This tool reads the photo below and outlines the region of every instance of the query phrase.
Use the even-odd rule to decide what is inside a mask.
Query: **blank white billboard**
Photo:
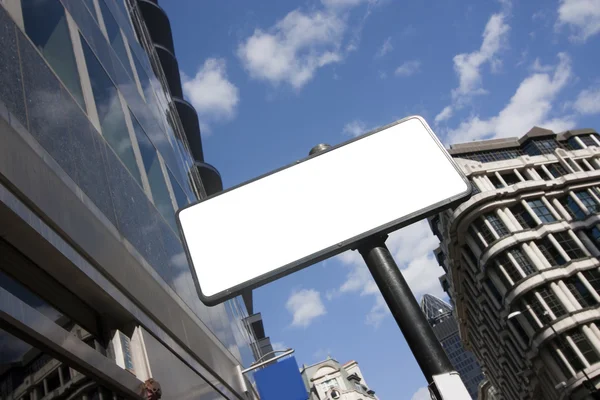
[[[201,301],[213,305],[239,294],[241,290],[256,287],[349,249],[359,240],[376,233],[388,233],[460,201],[470,194],[470,184],[423,119],[415,115],[332,148],[328,150],[184,208],[178,212],[178,221]]]

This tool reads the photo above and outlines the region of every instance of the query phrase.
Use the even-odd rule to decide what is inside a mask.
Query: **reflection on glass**
[[[141,178],[133,150],[131,141],[125,121],[125,117],[122,108],[117,89],[90,48],[83,37],[81,39],[94,97],[102,130],[102,133],[104,137],[141,186]]]
[[[85,109],[85,105],[80,82],[64,8],[58,0],[22,0],[22,7],[25,32],[41,52],[49,64],[65,85],[81,107]]]
[[[135,132],[150,186],[155,206],[163,216],[171,225],[173,229],[177,231],[175,220],[174,210],[168,190],[159,158],[157,152],[133,114],[131,114],[133,126]]]
[[[84,2],[93,18],[96,20],[97,20],[96,10],[94,4],[94,0],[84,0]]]
[[[180,209],[185,206],[189,203],[189,201],[183,190],[179,185],[177,181],[174,176],[170,170],[168,170],[169,178],[171,182],[173,189],[174,194],[175,196],[178,209]]]
[[[129,59],[125,46],[124,40],[119,27],[113,15],[107,6],[104,0],[99,0],[99,3],[109,40],[113,48],[130,77],[133,76]]]
[[[103,387],[94,379],[85,375],[54,358],[35,347],[0,329],[0,399],[36,400],[44,398],[78,400],[100,399],[107,400],[119,400],[123,398]]]

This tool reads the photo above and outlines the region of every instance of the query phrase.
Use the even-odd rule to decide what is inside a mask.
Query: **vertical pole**
[[[407,283],[385,244],[387,236],[373,237],[358,248],[386,302],[393,316],[401,330],[416,360],[429,383],[433,383],[433,376],[448,373],[454,370],[443,348],[437,339],[423,312],[422,312]]]

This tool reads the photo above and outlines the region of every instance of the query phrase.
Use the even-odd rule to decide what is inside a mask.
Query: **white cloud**
[[[370,0],[321,0],[324,6],[332,8],[346,8],[353,7],[366,2]]]
[[[365,123],[359,120],[355,120],[346,124],[343,129],[343,134],[349,135],[353,137],[356,137],[368,131],[366,126]]]
[[[553,103],[559,93],[568,83],[572,76],[571,61],[568,55],[564,53],[558,53],[559,62],[551,72],[544,73],[538,72],[533,74],[524,79],[519,86],[507,105],[495,116],[488,119],[482,119],[477,115],[471,117],[459,125],[456,129],[449,131],[447,139],[448,143],[458,143],[481,139],[520,136],[536,125],[551,129],[558,132],[574,127],[575,123],[573,116],[567,115],[549,119],[553,107]]]
[[[324,305],[322,302],[320,293],[313,289],[301,289],[303,290],[293,292],[287,301],[286,306],[287,310],[291,313],[293,317],[292,326],[305,328],[309,326],[315,318],[326,314],[326,310]]]
[[[376,54],[376,57],[382,57],[384,56],[393,50],[393,46],[391,42],[391,36],[387,38],[379,49]]]
[[[571,39],[575,41],[585,41],[590,37],[600,32],[600,0],[561,0],[558,10],[558,15],[557,26],[568,25],[571,27],[573,33]]]
[[[423,220],[391,234],[387,240],[386,244],[412,290],[417,298],[426,293],[430,293],[440,297],[445,297],[438,278],[445,273],[442,268],[438,266],[432,251],[439,245],[439,241],[432,233],[427,222]],[[355,293],[361,296],[373,296],[374,304],[366,317],[365,323],[377,326],[388,315],[389,311],[360,254],[356,251],[348,251],[338,256],[338,260],[349,268],[345,281],[334,291],[329,293],[330,298]]]
[[[228,79],[226,71],[226,63],[224,59],[212,58],[208,58],[198,70],[194,77],[189,77],[182,73],[183,86],[183,90],[186,97],[195,108],[199,115],[199,119],[205,124],[213,121],[228,120],[234,117],[239,100],[239,92],[237,87],[232,83]]]
[[[580,92],[574,104],[574,109],[578,112],[582,114],[593,114],[600,113],[600,88],[593,89],[586,89]]]
[[[415,392],[411,398],[411,400],[431,400],[431,396],[428,387],[421,387]]]
[[[506,15],[499,13],[492,15],[487,23],[483,33],[483,40],[479,50],[469,53],[465,53],[459,54],[454,57],[454,68],[459,78],[459,86],[452,93],[454,99],[460,100],[478,94],[485,93],[481,86],[481,73],[480,68],[486,63],[497,65],[497,60],[496,55],[505,43],[507,39],[510,28],[505,22]]]
[[[421,62],[417,60],[410,60],[412,61],[407,61],[402,64],[395,70],[395,74],[396,76],[407,77],[419,72],[421,64]]]
[[[436,124],[444,121],[452,117],[453,113],[453,107],[449,105],[444,108],[435,118],[435,122]]]

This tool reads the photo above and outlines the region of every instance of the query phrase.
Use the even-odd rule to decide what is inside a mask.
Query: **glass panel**
[[[517,263],[522,269],[526,276],[528,276],[536,272],[536,270],[530,262],[529,260],[523,253],[520,249],[515,248],[508,251],[509,254],[512,255]]]
[[[515,283],[519,281],[523,278],[522,274],[519,271],[513,264],[505,255],[502,255],[498,257],[498,262],[502,265],[512,281]]]
[[[583,190],[581,191],[574,192],[574,193],[586,207],[591,213],[599,213],[600,211],[600,206],[587,190]]]
[[[548,261],[552,266],[557,266],[562,265],[566,263],[566,261],[549,239],[546,237],[535,242],[535,243],[541,252]]]
[[[473,189],[472,191],[472,195],[477,195],[475,194],[481,193],[481,191],[475,182],[471,181],[470,182],[471,184]]]
[[[583,274],[590,284],[595,290],[596,292],[600,294],[600,274],[597,269],[591,269],[593,270],[584,271]]]
[[[503,183],[497,178],[495,174],[491,174],[493,175],[489,175],[488,177],[495,188],[501,188],[505,187]]]
[[[545,204],[540,198],[536,200],[531,200],[527,201],[528,204],[540,219],[543,223],[548,223],[557,221]]]
[[[506,183],[510,186],[521,182],[521,181],[517,175],[513,172],[502,172],[500,174]]]
[[[130,77],[133,76],[129,59],[121,31],[113,15],[107,6],[104,0],[98,0],[106,28],[109,40],[113,48]]]
[[[173,174],[172,174],[170,170],[168,170],[168,172],[171,183],[177,204],[179,209],[189,204],[189,201],[183,190],[179,185]]]
[[[569,332],[569,335],[586,360],[591,364],[593,364],[600,361],[600,358],[587,339],[584,334],[578,330]]]
[[[559,163],[554,163],[550,164],[547,164],[546,166],[551,174],[556,178],[567,174],[569,172]]]
[[[577,219],[581,219],[585,218],[586,214],[571,196],[567,195],[557,199],[563,206],[572,218]]]
[[[13,295],[51,320],[56,322],[62,319],[66,319],[63,314],[27,289],[19,283],[3,273],[4,272],[0,272],[0,287],[4,289]]]
[[[586,256],[584,252],[570,235],[566,232],[560,232],[558,233],[554,233],[553,235],[557,241],[570,258],[574,260],[585,257]]]
[[[493,234],[486,224],[485,223],[483,219],[478,219],[473,222],[473,224],[481,234],[486,242],[488,246],[489,245],[495,240],[496,240]]]
[[[582,146],[576,141],[575,137],[572,137],[567,140],[568,148],[569,146],[571,150],[577,150],[582,148]]]
[[[58,0],[22,0],[22,7],[25,31],[28,36],[41,52],[49,64],[63,82],[80,106],[85,109],[85,104],[69,31],[64,8]]]
[[[593,296],[576,274],[565,281],[567,287],[583,308],[589,307],[597,303]]]
[[[509,208],[523,229],[530,229],[535,227],[536,223],[530,214],[528,210],[527,210],[519,203]]]
[[[508,230],[504,224],[496,214],[492,212],[485,215],[485,217],[496,232],[500,238],[504,236],[509,234]]]
[[[158,155],[156,150],[138,122],[133,114],[131,115],[133,126],[138,142],[143,162],[146,172],[152,193],[153,200],[156,207],[163,216],[171,225],[176,232],[178,227],[175,222],[175,217],[174,210],[165,180]]]
[[[586,135],[584,136],[579,136],[579,137],[584,144],[589,147],[590,146],[598,146],[598,145],[591,135]]]
[[[113,399],[116,394],[110,392],[99,384],[96,380],[70,367],[46,353],[41,349],[27,343],[0,328],[0,374],[0,399],[12,399],[29,400],[45,398],[67,399],[101,399],[93,396],[101,390],[104,394],[103,399]],[[57,392],[51,393],[57,388]]]
[[[95,20],[97,20],[96,10],[94,4],[94,0],[84,0],[84,3],[87,7],[90,13]]]
[[[573,375],[572,374],[567,365],[565,365],[565,361],[561,358],[554,347],[550,346],[548,348],[550,354],[554,360],[557,365],[561,370],[566,377],[570,377]],[[564,356],[564,351],[563,354]]]
[[[561,148],[560,144],[554,139],[533,139],[535,140],[530,140],[523,146],[523,150],[529,155],[532,156],[544,154],[552,154],[556,148]]]
[[[82,37],[82,44],[90,78],[93,93],[103,134],[104,137],[140,185],[142,187],[140,172],[138,168],[130,137],[125,121],[125,117],[117,90],[95,55]]]
[[[566,311],[562,305],[549,287],[542,287],[536,290],[538,293],[546,303],[555,316],[558,318],[566,314]]]
[[[525,154],[521,149],[503,149],[501,150],[491,150],[476,152],[467,153],[456,156],[457,158],[461,158],[468,159],[485,163],[485,162],[489,162],[506,160],[513,159]]]

